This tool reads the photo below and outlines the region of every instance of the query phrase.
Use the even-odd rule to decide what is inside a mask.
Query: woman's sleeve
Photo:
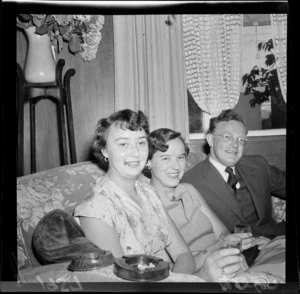
[[[75,218],[82,217],[86,217],[95,218],[103,221],[109,225],[109,226],[114,227],[115,219],[115,214],[112,201],[106,196],[104,192],[103,193],[96,195],[95,195],[87,200],[85,200],[79,205],[75,208],[74,212],[74,216]]]

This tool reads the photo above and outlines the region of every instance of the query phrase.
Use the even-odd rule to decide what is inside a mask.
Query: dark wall
[[[102,39],[99,46],[96,59],[90,62],[86,62],[82,60],[79,54],[73,55],[68,52],[67,45],[65,42],[63,51],[57,55],[57,59],[61,58],[65,60],[65,65],[63,70],[63,74],[70,68],[74,68],[76,72],[71,79],[71,94],[75,135],[76,151],[78,162],[84,161],[90,159],[90,148],[95,129],[96,124],[99,119],[108,115],[114,111],[114,68],[113,33],[113,18],[111,14],[105,17],[105,23],[102,29]],[[60,165],[58,143],[57,124],[55,108],[47,101],[42,100],[37,106],[36,116],[37,156],[37,171],[39,171],[58,166]],[[30,150],[29,127],[29,112],[28,105],[26,105],[24,115],[24,139],[25,149],[24,153],[25,169],[25,174],[30,173]],[[27,41],[25,35],[22,31],[17,30],[17,62],[24,68],[27,47]]]

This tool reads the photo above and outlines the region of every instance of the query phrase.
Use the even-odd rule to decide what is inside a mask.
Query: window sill
[[[282,135],[286,135],[286,129],[284,128],[280,129],[276,129],[262,130],[249,130],[248,133],[248,137],[265,136],[271,136]],[[194,133],[189,135],[189,139],[192,140],[206,139],[206,134],[204,133]]]

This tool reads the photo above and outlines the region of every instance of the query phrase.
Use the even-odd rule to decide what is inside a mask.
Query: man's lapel
[[[203,171],[203,175],[202,175],[208,188],[228,207],[242,220],[245,221],[245,220],[241,213],[239,206],[232,193],[228,185],[224,180],[220,173],[219,172],[210,162],[207,157],[206,162],[206,167]]]

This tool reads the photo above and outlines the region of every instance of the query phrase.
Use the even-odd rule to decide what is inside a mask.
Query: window
[[[250,104],[250,100],[253,99],[253,94],[245,95],[245,86],[242,81],[242,76],[250,72],[252,68],[256,65],[263,68],[266,68],[265,62],[268,52],[258,51],[257,47],[260,42],[266,42],[272,38],[272,28],[269,14],[243,14],[243,29],[242,58],[240,84],[240,97],[238,102],[234,109],[242,115],[250,131],[251,130],[262,130],[285,129],[286,125],[286,104],[282,96],[276,97],[272,96],[270,100],[254,106]],[[202,133],[207,129],[208,125],[209,116],[202,111],[194,100],[190,92],[188,90],[189,122],[190,134]],[[266,132],[261,133],[266,134]]]

